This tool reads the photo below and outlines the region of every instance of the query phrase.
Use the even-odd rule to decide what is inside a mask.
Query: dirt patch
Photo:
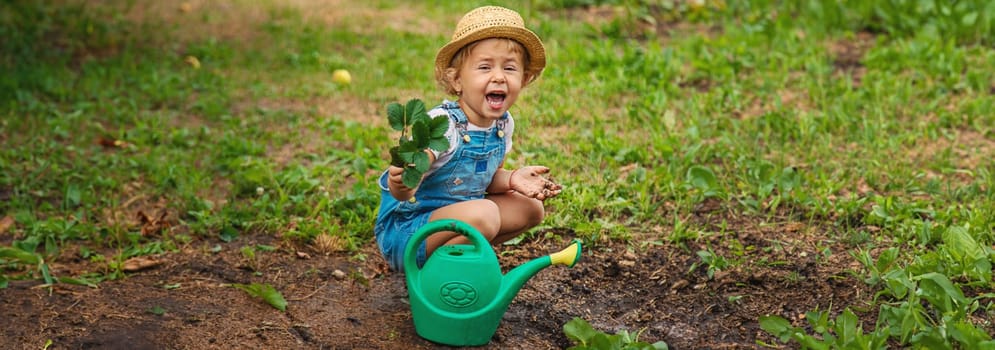
[[[933,139],[923,138],[916,140],[916,146],[911,148],[906,156],[917,168],[926,169],[925,174],[927,179],[938,179],[943,182],[951,182],[966,185],[976,180],[973,169],[978,169],[980,165],[989,160],[989,155],[995,152],[995,138],[974,130],[954,130],[951,134]],[[936,169],[936,165],[941,165],[943,169]]]
[[[733,117],[746,120],[755,118],[780,110],[789,112],[787,117],[792,118],[809,112],[813,110],[810,101],[811,100],[806,91],[792,88],[781,89],[775,96],[778,96],[777,100],[771,99],[767,100],[757,97],[753,97],[751,103],[743,108],[731,112]]]
[[[437,348],[414,332],[403,274],[390,272],[372,244],[365,245],[359,255],[335,254],[326,256],[309,247],[281,243],[268,236],[248,236],[231,243],[197,241],[181,251],[154,257],[168,262],[92,288],[60,284],[49,290],[32,281],[15,281],[1,294],[0,311],[7,325],[0,334],[0,342],[19,348],[39,347],[51,339],[57,348],[79,349],[133,347],[152,348]],[[737,231],[686,244],[685,248],[652,239],[643,244],[599,243],[587,248],[580,263],[572,269],[554,267],[541,271],[525,285],[511,305],[487,348],[564,348],[571,345],[562,332],[562,325],[574,317],[584,318],[603,331],[613,332],[623,329],[642,331],[640,339],[667,342],[673,349],[728,348],[754,348],[756,341],[777,342],[758,327],[758,316],[776,313],[804,325],[801,315],[816,308],[837,313],[847,306],[864,305],[871,293],[847,272],[856,267],[850,256],[819,253],[822,247],[841,253],[846,248],[825,239],[826,231],[791,222],[780,225],[745,224]],[[570,230],[560,229],[522,243],[498,248],[505,270],[562,248],[573,237]],[[290,301],[287,312],[279,311],[237,289],[231,283],[271,283]],[[703,249],[738,262],[709,276],[707,267],[695,253]],[[274,252],[257,252],[258,261],[246,261],[239,248],[259,244],[277,245]],[[58,274],[101,269],[82,259],[56,267]],[[221,245],[221,251],[213,254],[208,247]]]
[[[834,72],[834,78],[849,77],[855,87],[861,86],[863,77],[867,71],[862,61],[866,52],[874,46],[876,40],[874,34],[867,32],[858,32],[854,38],[846,38],[829,42],[827,45],[827,49],[833,60]]]

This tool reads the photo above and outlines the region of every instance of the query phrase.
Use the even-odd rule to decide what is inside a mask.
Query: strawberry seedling
[[[402,176],[403,183],[410,188],[414,188],[419,184],[424,173],[428,171],[430,164],[428,155],[425,151],[429,149],[441,152],[447,150],[450,145],[445,135],[449,125],[447,117],[431,118],[427,113],[424,103],[418,99],[411,99],[403,106],[396,102],[390,103],[387,107],[387,114],[390,125],[393,129],[401,132],[398,144],[390,149],[391,159],[391,165],[404,168],[405,170]]]

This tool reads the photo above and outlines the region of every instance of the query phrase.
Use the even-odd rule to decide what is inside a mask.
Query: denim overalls
[[[456,102],[445,101],[439,108],[443,108],[455,125],[460,140],[454,151],[453,157],[441,167],[425,177],[415,193],[415,201],[398,201],[391,195],[387,186],[387,171],[381,175],[378,181],[381,191],[381,201],[374,232],[381,252],[393,270],[403,272],[404,251],[409,240],[416,230],[428,222],[429,217],[434,210],[458,202],[483,198],[498,168],[504,160],[506,148],[504,128],[508,121],[508,113],[504,114],[496,123],[495,127],[481,131],[467,131],[467,118]],[[424,240],[420,246],[416,260],[420,267],[427,260]]]

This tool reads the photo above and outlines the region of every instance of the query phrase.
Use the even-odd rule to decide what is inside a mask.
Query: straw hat
[[[449,66],[455,54],[465,46],[479,40],[491,38],[509,38],[523,45],[529,54],[529,64],[525,71],[533,80],[540,75],[546,64],[545,49],[539,37],[524,26],[524,21],[518,13],[506,8],[495,6],[483,6],[470,11],[458,22],[451,41],[444,46],[438,51],[436,59],[435,76],[438,81],[445,86],[447,84],[445,71]]]

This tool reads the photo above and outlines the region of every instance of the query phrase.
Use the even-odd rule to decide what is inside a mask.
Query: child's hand
[[[526,166],[512,172],[509,181],[509,187],[513,190],[532,198],[543,200],[554,197],[561,192],[562,186],[553,182],[542,176],[548,173],[550,169],[543,166]]]
[[[399,201],[403,201],[410,200],[414,195],[415,189],[408,187],[404,184],[403,175],[405,172],[405,168],[393,166],[388,166],[388,177],[387,179],[389,190],[392,196]]]
[[[391,165],[388,168],[388,182],[389,188],[401,190],[404,191],[411,189],[403,183],[402,176],[405,170],[404,168]]]

